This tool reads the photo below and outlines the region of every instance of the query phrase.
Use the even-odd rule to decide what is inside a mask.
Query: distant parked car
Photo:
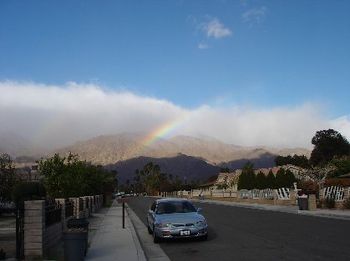
[[[124,196],[125,194],[125,192],[119,192],[114,194],[116,198],[119,198]]]
[[[181,199],[164,198],[155,200],[148,211],[147,218],[148,232],[153,235],[153,242],[158,243],[161,239],[170,238],[197,238],[206,240],[208,236],[208,226],[206,220],[203,215],[199,213],[201,210],[200,208],[196,209],[189,200]]]
[[[16,207],[14,203],[12,202],[4,202],[0,201],[0,215],[3,214],[13,214],[15,213],[15,209]]]

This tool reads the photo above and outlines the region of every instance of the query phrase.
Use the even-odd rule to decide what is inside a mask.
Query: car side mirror
[[[202,208],[198,207],[200,208],[197,208],[197,212],[199,213],[202,212]]]

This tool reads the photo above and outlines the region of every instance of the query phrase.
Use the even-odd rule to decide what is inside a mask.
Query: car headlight
[[[158,223],[154,225],[157,227],[160,228],[166,228],[171,226],[171,223]]]
[[[204,220],[202,221],[198,221],[196,222],[196,226],[201,227],[203,227],[207,225],[206,221]]]

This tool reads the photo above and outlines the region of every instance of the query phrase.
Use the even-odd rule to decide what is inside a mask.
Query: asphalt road
[[[200,203],[194,203],[194,205],[203,209],[202,213],[207,219],[209,226],[209,237],[207,241],[182,240],[160,242],[161,247],[171,260],[208,260],[212,261],[231,260],[350,260],[350,221],[283,213],[228,206]],[[146,214],[149,206],[154,199],[150,198],[137,197],[128,199],[128,204],[138,216],[146,224]]]

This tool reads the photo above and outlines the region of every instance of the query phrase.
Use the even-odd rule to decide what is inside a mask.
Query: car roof
[[[169,201],[173,202],[176,201],[174,202],[179,202],[188,201],[187,199],[179,198],[160,198],[162,199],[157,199],[156,201],[157,203],[164,202],[171,202]]]

